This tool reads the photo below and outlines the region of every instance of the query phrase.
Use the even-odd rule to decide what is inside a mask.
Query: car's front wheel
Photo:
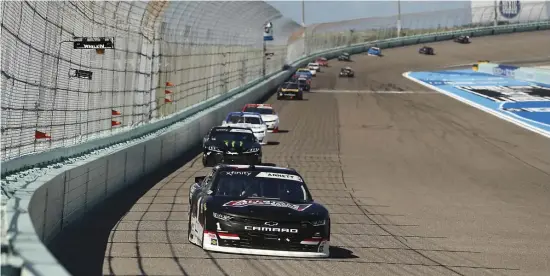
[[[202,163],[204,167],[208,167],[209,164],[207,156],[204,154],[203,153],[202,162]]]

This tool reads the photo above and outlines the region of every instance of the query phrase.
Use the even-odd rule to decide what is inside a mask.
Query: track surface
[[[332,213],[332,259],[306,260],[207,253],[187,241],[187,195],[194,176],[202,175],[206,172],[197,156],[168,168],[109,203],[85,224],[69,231],[70,236],[59,242],[55,253],[74,275],[229,275],[546,275],[550,269],[550,140],[411,82],[401,76],[404,71],[434,69],[474,62],[479,59],[498,60],[526,60],[550,56],[550,35],[550,31],[475,38],[470,46],[449,42],[433,43],[438,55],[433,57],[417,55],[418,46],[385,50],[383,58],[355,55],[352,63],[330,61],[330,66],[315,79],[313,89],[326,91],[306,94],[305,101],[270,101],[280,110],[281,128],[289,132],[270,135],[269,139],[280,144],[265,147],[265,161],[296,168],[305,178],[316,200],[326,205]],[[347,64],[356,70],[356,79],[339,79],[336,73]],[[329,92],[325,90],[414,91],[410,94]]]

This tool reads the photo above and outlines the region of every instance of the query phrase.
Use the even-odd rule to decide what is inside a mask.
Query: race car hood
[[[266,128],[266,126],[264,125],[255,124],[243,123],[237,123],[235,124],[225,124],[227,125],[237,127],[241,127],[250,128],[254,131],[256,132],[261,130],[262,129]]]
[[[241,152],[249,150],[252,148],[257,147],[261,147],[256,142],[246,141],[242,141],[222,140],[210,140],[205,143],[205,147],[214,146],[221,151]]]
[[[278,116],[277,115],[269,114],[262,114],[261,117],[262,115],[262,120],[266,121],[264,122],[269,122],[274,121],[278,119]]]
[[[223,198],[215,198],[209,202],[209,207],[215,212],[226,215],[249,219],[268,220],[281,221],[279,220],[292,221],[317,220],[326,219],[328,216],[328,210],[320,204],[312,202],[311,203],[303,204],[289,203],[284,201],[261,199],[230,199],[225,197]]]

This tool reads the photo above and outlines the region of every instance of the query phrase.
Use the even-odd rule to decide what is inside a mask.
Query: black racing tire
[[[203,154],[202,161],[203,166],[205,167],[209,167],[209,164],[207,156]]]
[[[188,214],[188,239],[190,242],[191,238],[191,209]]]

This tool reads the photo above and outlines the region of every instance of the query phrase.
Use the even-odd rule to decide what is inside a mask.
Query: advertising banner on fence
[[[527,22],[537,20],[547,20],[550,16],[550,1],[537,1],[515,0],[480,1],[471,0],[471,9],[472,23],[476,24],[479,23],[484,23],[496,20],[501,24],[507,22]]]

